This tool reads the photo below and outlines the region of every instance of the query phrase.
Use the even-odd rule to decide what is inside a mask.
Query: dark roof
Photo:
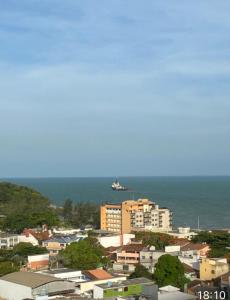
[[[182,247],[181,246],[181,251],[197,250],[201,250],[209,246],[210,245],[197,243],[196,244],[194,243],[190,243],[186,245]]]
[[[140,252],[145,246],[142,244],[130,244],[122,246],[121,250],[128,252]]]
[[[196,271],[191,267],[191,266],[184,263],[183,264],[183,265],[185,273],[191,273]]]
[[[35,288],[51,282],[59,281],[63,281],[62,279],[54,278],[56,277],[41,274],[30,272],[13,272],[15,273],[11,273],[0,278],[0,280],[2,280],[25,286],[33,288]]]

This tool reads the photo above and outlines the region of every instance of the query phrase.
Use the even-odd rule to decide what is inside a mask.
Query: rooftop
[[[128,244],[123,246],[121,247],[123,248],[119,248],[123,251],[130,252],[139,252],[143,249],[144,249],[145,246],[142,244]]]
[[[58,281],[63,281],[60,279],[58,279],[52,276],[45,275],[31,272],[13,272],[15,273],[11,273],[0,278],[0,280],[2,280],[25,286],[33,288],[35,288],[51,282]]]
[[[158,296],[158,300],[193,300],[197,299],[197,297],[193,295],[188,294],[177,291],[175,292],[168,292],[168,293],[166,292],[162,294],[159,294]]]
[[[153,284],[153,281],[150,280],[146,278],[140,277],[142,278],[137,278],[125,280],[121,282],[110,282],[102,284],[97,284],[97,286],[102,288],[105,289],[111,289],[121,287],[125,287],[130,285],[145,284]]]
[[[109,279],[113,278],[113,276],[104,270],[102,269],[93,269],[95,270],[90,270],[84,271],[84,274],[88,276],[90,279],[95,280],[100,280]]]
[[[193,243],[189,243],[189,244],[184,245],[186,246],[181,247],[181,251],[185,251],[196,250],[201,250],[207,247],[209,247],[209,245],[205,244],[195,243],[197,244]]]

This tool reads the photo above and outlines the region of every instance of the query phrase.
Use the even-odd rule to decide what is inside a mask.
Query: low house
[[[164,255],[167,254],[169,254],[173,256],[177,256],[178,255],[178,251],[175,250],[177,250],[181,247],[177,246],[171,246],[165,247],[166,252],[162,251],[156,251],[154,246],[149,246],[151,247],[146,247],[141,250],[140,253],[140,264],[147,268],[150,271],[148,272],[154,273],[156,263],[157,263],[159,258]]]
[[[113,272],[119,274],[130,274],[134,272],[135,270],[135,265],[133,264],[116,263],[115,263],[113,263]]]
[[[126,245],[132,242],[130,241],[135,238],[135,234],[130,234],[114,235],[110,235],[112,234],[105,236],[101,236],[97,238],[99,242],[102,246],[106,248],[111,247],[119,247],[123,245]]]
[[[87,277],[92,280],[108,280],[113,278],[113,276],[109,273],[102,269],[94,269],[92,270],[88,270],[83,272],[86,276]]]
[[[153,285],[153,283],[151,280],[144,278],[134,278],[136,279],[131,279],[119,282],[113,283],[115,282],[110,282],[103,284],[97,284],[94,286],[93,293],[93,298],[98,299],[103,299],[122,296],[136,296],[141,295],[143,288],[144,285]]]
[[[191,266],[184,263],[183,262],[184,272],[184,273],[187,279],[189,279],[191,281],[197,279],[198,275],[198,271],[196,270],[192,267]]]
[[[0,297],[4,297],[4,298],[13,300],[32,299],[36,299],[36,297],[43,295],[51,296],[60,295],[68,293],[73,293],[75,289],[74,287],[74,283],[66,281],[49,276],[44,275],[31,272],[15,272],[4,276],[0,278]]]
[[[191,227],[178,227],[178,230],[170,232],[168,234],[176,238],[181,239],[186,239],[190,240],[195,236],[198,234],[196,232],[192,232],[190,228]]]
[[[70,235],[68,236],[54,237],[54,238],[47,240],[46,240],[42,242],[42,246],[46,248],[49,252],[52,257],[52,255],[56,255],[58,254],[60,250],[65,249],[67,245],[69,245],[74,242],[77,242],[83,239],[85,237],[79,237],[75,235]]]
[[[159,288],[158,298],[155,300],[193,300],[197,299],[197,297],[193,295],[181,292],[180,289],[177,288],[169,285],[170,286],[167,286]]]
[[[211,280],[221,276],[228,273],[229,271],[229,265],[226,258],[204,258],[201,260],[200,267],[200,279],[203,280]]]
[[[207,257],[207,255],[210,250],[210,246],[206,244],[194,243],[190,243],[182,247],[181,248],[181,256],[184,257],[190,258],[194,257],[194,256],[198,258],[203,257]]]
[[[0,249],[10,249],[12,248],[19,243],[19,235],[13,235],[2,233],[4,234],[0,234]]]
[[[52,276],[61,279],[76,282],[83,282],[88,280],[88,279],[84,273],[83,275],[83,271],[79,270],[70,269],[66,268],[60,268],[58,269],[46,270],[38,273],[43,273],[41,274]]]
[[[31,229],[25,228],[23,232],[23,235],[27,237],[33,236],[38,242],[40,244],[42,244],[42,242],[49,239],[52,235],[51,231],[47,229],[46,225],[45,227],[44,225],[42,229]]]
[[[34,246],[38,246],[39,245],[39,241],[30,231],[30,230],[25,229],[21,235],[19,237],[19,242],[23,242],[30,243]]]
[[[129,244],[122,247],[116,251],[116,255],[117,255],[116,261],[117,263],[132,264],[136,264],[140,262],[140,253],[142,249],[143,251],[144,245],[140,244]]]
[[[86,280],[81,282],[76,282],[75,285],[75,290],[77,294],[83,294],[87,296],[91,296],[92,298],[94,286],[96,285],[105,284],[105,285],[113,283],[115,284],[115,283],[124,281],[128,278],[125,275],[121,276],[111,276],[111,274],[110,274],[106,272],[107,274],[100,272],[96,271],[92,272],[92,270],[89,272],[84,272],[84,275],[86,275]],[[108,274],[110,275],[108,277],[107,273]]]
[[[67,280],[73,282],[75,287],[75,293],[79,295],[92,296],[93,292],[93,288],[95,284],[99,284],[111,282],[118,282],[126,280],[127,276],[114,276],[107,272],[102,269],[89,270],[87,271],[76,270],[65,268],[59,268],[61,269],[47,270],[46,270],[38,272],[38,273],[51,276],[56,278],[59,279]]]
[[[33,270],[34,271],[44,269],[48,269],[49,265],[49,254],[41,254],[37,255],[32,255],[28,256],[28,260],[27,267],[29,270]]]

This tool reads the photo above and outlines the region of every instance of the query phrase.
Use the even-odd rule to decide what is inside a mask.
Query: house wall
[[[210,259],[202,259],[202,261],[200,264],[200,279],[203,280],[211,280],[220,276],[227,273],[229,270],[229,266],[226,259],[223,259],[218,261]]]
[[[28,287],[10,282],[3,280],[0,279],[0,297],[1,297],[8,300],[15,300],[30,299],[34,299],[32,293],[32,289],[29,287]]]
[[[137,252],[129,253],[131,252],[122,251],[118,253],[117,254],[117,262],[120,263],[134,264],[139,262],[139,260],[140,254]]]
[[[130,243],[131,239],[135,238],[135,235],[133,234],[124,234],[122,235],[117,235],[111,236],[99,237],[98,240],[102,246],[106,248],[109,247],[113,246],[114,247],[118,247],[122,245],[128,245],[126,244]]]
[[[105,283],[110,282],[114,282],[123,281],[127,279],[127,277],[126,276],[122,276],[120,277],[116,277],[109,279],[99,280],[95,280],[86,282],[82,282],[79,284],[80,288],[78,292],[79,292],[79,294],[90,291],[91,290],[93,290],[94,285]]]
[[[34,246],[40,245],[39,244],[39,243],[37,239],[32,235],[29,233],[28,236],[24,235],[20,235],[19,238],[19,242],[26,242],[30,243]]]
[[[118,263],[114,263],[113,266],[113,270],[116,272],[131,273],[135,271],[135,265],[131,264],[124,264]]]

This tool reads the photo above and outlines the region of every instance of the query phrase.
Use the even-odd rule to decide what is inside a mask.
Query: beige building
[[[200,278],[202,281],[215,279],[216,278],[229,272],[229,266],[227,262],[227,259],[223,258],[203,258],[200,264]]]
[[[106,204],[101,207],[101,229],[122,234],[129,233],[133,230],[150,230],[154,231],[167,232],[172,230],[172,214],[168,208],[161,208],[153,202],[152,202],[147,199],[139,199],[137,200],[127,200],[119,204]]]

